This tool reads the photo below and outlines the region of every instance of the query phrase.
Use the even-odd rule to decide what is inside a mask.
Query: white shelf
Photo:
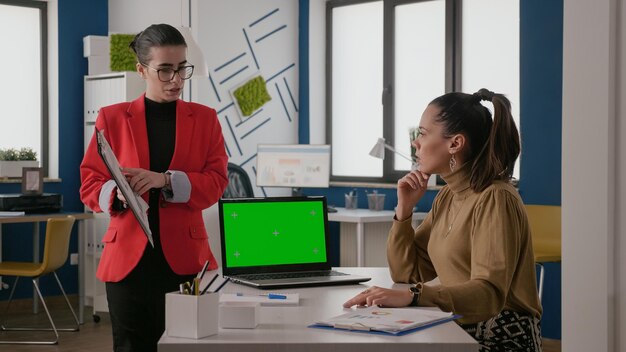
[[[87,149],[93,135],[97,116],[101,107],[137,99],[145,90],[145,81],[135,72],[117,72],[84,77],[84,148]],[[109,223],[109,217],[102,213],[95,213],[94,225],[88,233],[84,242],[85,262],[84,279],[85,285],[85,304],[93,306],[93,314],[108,311],[105,288],[104,283],[98,280],[95,275],[99,261],[101,257],[103,248],[102,239]],[[90,211],[86,206],[84,211]]]

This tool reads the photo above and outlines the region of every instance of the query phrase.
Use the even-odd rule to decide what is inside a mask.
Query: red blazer
[[[228,182],[227,173],[227,160],[221,128],[215,110],[199,104],[178,100],[176,110],[176,138],[174,154],[168,169],[182,171],[188,176],[191,186],[190,199],[185,203],[172,203],[161,199],[159,211],[160,221],[160,237],[165,258],[174,272],[180,275],[194,274],[200,271],[205,261],[210,260],[210,270],[217,269],[217,264],[208,244],[208,239],[201,212],[216,202],[221,196]],[[101,108],[96,123],[96,128],[104,133],[121,166],[150,170],[144,95],[135,100]],[[122,280],[138,264],[147,243],[147,238],[131,211],[111,213],[111,221],[103,240],[105,245],[96,276],[103,281],[116,282]],[[112,178],[97,151],[97,144],[93,136],[80,167],[81,180],[80,195],[82,202],[98,213],[102,211],[98,203],[101,187]],[[148,201],[148,191],[142,196]]]

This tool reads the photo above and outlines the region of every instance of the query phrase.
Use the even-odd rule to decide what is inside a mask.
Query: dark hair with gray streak
[[[504,95],[495,93],[483,88],[473,94],[469,94],[454,92],[443,95],[430,102],[442,109],[436,119],[443,127],[443,134],[447,137],[460,133],[465,135],[468,141],[470,149],[467,161],[472,162],[470,174],[470,186],[474,191],[479,192],[485,189],[496,180],[511,180],[515,162],[519,155],[521,147],[519,134],[511,114],[511,103]],[[492,102],[494,107],[494,113],[493,120],[489,110],[479,102],[486,100]]]
[[[175,46],[180,45],[187,46],[184,38],[178,30],[172,26],[167,24],[154,24],[137,34],[129,46],[135,53],[139,63],[146,63],[150,61],[150,50],[152,47],[171,46]]]

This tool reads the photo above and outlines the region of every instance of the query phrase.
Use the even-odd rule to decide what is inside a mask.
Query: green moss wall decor
[[[110,68],[112,72],[121,71],[136,71],[136,61],[135,56],[129,46],[135,36],[134,34],[110,34]]]
[[[237,88],[232,93],[243,116],[241,117],[248,117],[266,103],[272,99],[266,88],[266,82],[262,76],[256,76]]]

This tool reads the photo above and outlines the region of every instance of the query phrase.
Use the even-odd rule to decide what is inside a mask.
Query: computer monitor
[[[291,187],[292,189],[305,188],[329,188],[330,162],[330,145],[308,145],[304,144],[278,145],[265,144],[263,145],[258,145],[257,154],[257,168],[256,185],[260,187]]]

